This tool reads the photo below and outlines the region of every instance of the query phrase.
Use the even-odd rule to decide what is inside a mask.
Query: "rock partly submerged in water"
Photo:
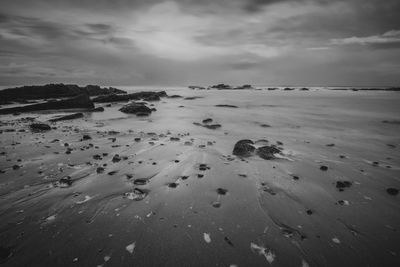
[[[133,100],[155,101],[159,101],[161,97],[167,97],[167,95],[165,91],[142,91],[144,92],[140,92],[129,94],[111,94],[107,95],[99,96],[93,99],[93,102],[103,103],[110,102],[123,102]]]
[[[0,109],[0,114],[8,114],[24,112],[28,112],[44,110],[68,109],[93,109],[94,107],[93,103],[90,98],[87,94],[81,94],[81,95],[74,97],[66,99],[60,100],[50,101],[43,103],[28,105],[18,107],[10,108]]]
[[[120,109],[118,109],[122,112],[131,114],[135,114],[138,116],[147,116],[151,114],[152,110],[143,103],[139,102],[133,102],[124,106]]]

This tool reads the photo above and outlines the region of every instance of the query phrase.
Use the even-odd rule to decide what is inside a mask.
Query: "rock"
[[[210,86],[210,88],[215,89],[222,90],[226,90],[233,89],[232,86],[225,84],[222,83],[220,84]]]
[[[217,191],[218,194],[221,195],[227,195],[225,194],[229,191],[227,190],[222,188],[218,188]]]
[[[93,99],[93,102],[105,103],[106,102],[120,102],[132,100],[141,100],[141,99],[145,101],[159,101],[161,97],[167,97],[167,95],[165,91],[161,91],[157,92],[153,91],[143,91],[145,92],[140,92],[129,94],[111,94],[97,97]]]
[[[91,112],[103,112],[105,110],[104,107],[99,107],[92,109]]]
[[[320,170],[325,171],[329,170],[328,169],[328,167],[324,165],[322,165],[321,167],[320,165]]]
[[[7,101],[16,101],[16,100],[20,101],[28,99],[36,99],[57,98],[72,97],[84,94],[92,96],[103,95],[114,93],[126,93],[125,91],[110,87],[108,88],[101,88],[96,85],[89,85],[85,87],[79,87],[78,85],[68,84],[46,84],[48,85],[34,86],[26,86],[14,88],[5,89],[0,91],[0,99]]]
[[[347,188],[351,187],[352,183],[353,182],[347,181],[337,181],[336,183],[336,187],[339,191],[343,191],[346,187]]]
[[[151,114],[152,110],[148,107],[141,103],[138,103],[134,102],[124,106],[120,109],[118,109],[122,112],[126,113],[135,114],[141,116],[146,115],[146,116]]]
[[[182,98],[182,96],[178,95],[170,95],[172,96],[168,96],[168,98]]]
[[[102,167],[98,167],[96,170],[96,171],[98,174],[103,173],[105,169]]]
[[[206,119],[205,119],[201,122],[206,123],[210,123],[214,120],[212,118],[208,118]]]
[[[387,188],[386,191],[389,195],[393,195],[394,196],[398,194],[399,190],[395,188]]]
[[[215,124],[207,125],[209,124],[206,124],[202,125],[202,126],[209,129],[216,129],[222,127],[222,125],[220,124]]]
[[[255,147],[251,144],[254,144],[254,142],[250,140],[246,139],[245,140],[241,140],[236,143],[233,150],[233,154],[237,156],[246,157],[250,157],[255,150]]]
[[[31,125],[30,123],[30,127],[32,131],[32,132],[36,132],[47,131],[51,130],[51,128],[48,124],[40,123],[32,123]]]
[[[35,104],[18,107],[10,108],[0,109],[0,114],[11,114],[17,112],[27,112],[43,110],[69,109],[76,108],[88,109],[92,109],[94,106],[88,95],[83,94],[81,95],[67,99],[55,101],[49,101],[45,103]]]
[[[124,197],[129,198],[127,199],[138,201],[142,200],[148,195],[148,191],[142,189],[136,188],[134,188],[132,192],[128,192],[124,194]]]
[[[74,113],[72,114],[63,116],[59,116],[49,120],[51,122],[55,122],[65,120],[70,120],[79,118],[83,118],[84,117],[83,113]]]
[[[219,107],[235,108],[238,108],[238,106],[225,104],[219,104],[214,106]]]
[[[72,184],[72,180],[70,176],[66,176],[62,178],[57,182],[56,181],[56,186],[59,187],[63,188],[70,187]]]
[[[86,134],[87,135],[83,135],[81,140],[83,141],[92,139],[91,136]]]
[[[112,159],[112,162],[115,163],[121,161],[121,157],[117,154],[115,154]]]
[[[281,151],[280,149],[273,145],[269,146],[264,146],[257,148],[256,153],[258,156],[266,160],[276,159],[275,155],[276,154],[280,153]]]

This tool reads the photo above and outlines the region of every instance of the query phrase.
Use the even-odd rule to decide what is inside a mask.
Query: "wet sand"
[[[33,134],[28,127],[31,121],[22,118],[31,117],[42,122],[67,112],[48,112],[1,116],[0,183],[0,262],[4,266],[383,266],[400,266],[400,202],[395,190],[400,188],[400,123],[400,94],[395,92],[312,91],[259,91],[251,90],[229,91],[196,91],[176,89],[167,91],[168,95],[179,94],[184,98],[164,98],[159,102],[151,102],[157,110],[148,117],[138,117],[118,111],[125,103],[114,103],[102,113],[84,113],[84,118],[50,123],[52,130]],[[241,139],[268,140],[268,144],[279,144],[284,150],[277,160],[265,160],[257,156],[242,158],[232,155],[234,144]],[[194,125],[208,118],[222,127],[214,129]],[[237,107],[219,107],[215,105],[232,105]],[[84,135],[89,135],[92,139],[82,140]]]

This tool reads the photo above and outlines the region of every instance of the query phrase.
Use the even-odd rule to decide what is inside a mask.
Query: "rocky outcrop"
[[[43,103],[28,105],[18,107],[10,108],[0,109],[0,114],[8,114],[26,112],[38,111],[42,110],[65,109],[93,109],[94,107],[93,103],[87,94],[81,94],[81,95],[67,99],[55,101],[50,101]]]
[[[93,99],[93,102],[103,103],[110,102],[124,102],[132,100],[136,100],[153,101],[159,101],[161,97],[167,97],[167,95],[165,91],[161,91],[157,92],[153,91],[142,91],[144,92],[140,92],[129,94],[120,95],[118,94],[114,94],[99,96]]]
[[[30,128],[32,131],[33,132],[38,132],[47,131],[51,130],[51,128],[48,124],[40,123],[32,123],[31,125],[30,123]]]
[[[131,114],[135,114],[138,116],[147,116],[151,114],[152,110],[143,103],[137,102],[132,102],[134,103],[130,103],[124,106],[119,110],[122,112]]]
[[[108,88],[102,88],[96,85],[88,85],[84,87],[79,87],[78,85],[68,84],[64,84],[51,84],[36,86],[26,86],[6,89],[0,91],[0,98],[4,101],[19,101],[29,99],[37,99],[60,98],[77,96],[83,94],[87,94],[90,96],[105,95],[114,93],[117,94],[122,94],[126,93],[125,91],[110,87]]]
[[[82,118],[84,117],[83,113],[75,113],[71,114],[63,116],[59,116],[55,118],[49,120],[50,122],[54,122],[66,120],[70,120],[75,119]]]
[[[274,145],[266,145],[259,147],[256,148],[256,144],[263,143],[268,143],[268,141],[266,140],[260,140],[255,143],[253,141],[248,139],[243,139],[245,140],[241,140],[236,143],[233,150],[233,154],[240,157],[249,157],[254,155],[255,154],[262,158],[266,160],[269,160],[276,159],[275,155],[280,153],[283,151],[278,146]]]

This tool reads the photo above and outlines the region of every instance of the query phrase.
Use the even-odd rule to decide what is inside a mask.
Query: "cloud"
[[[331,40],[331,44],[336,45],[370,45],[391,44],[399,44],[400,47],[400,30],[391,30],[379,35],[374,35],[363,37],[357,37],[355,36],[346,38],[338,39],[333,39]]]
[[[117,84],[165,84],[199,83],[206,84],[222,79],[226,82],[274,83],[321,82],[352,81],[352,77],[359,77],[357,81],[361,80],[362,70],[366,64],[375,64],[368,71],[368,79],[389,82],[398,81],[400,56],[396,56],[393,49],[399,49],[400,5],[399,0],[298,0],[160,0],[69,0],[3,0],[0,15],[0,60],[1,64],[0,83],[18,83],[26,81],[56,81],[60,79],[67,82],[79,82]],[[338,70],[344,67],[353,66],[346,72]],[[372,53],[375,61],[368,61]],[[383,80],[383,73],[389,73]]]

